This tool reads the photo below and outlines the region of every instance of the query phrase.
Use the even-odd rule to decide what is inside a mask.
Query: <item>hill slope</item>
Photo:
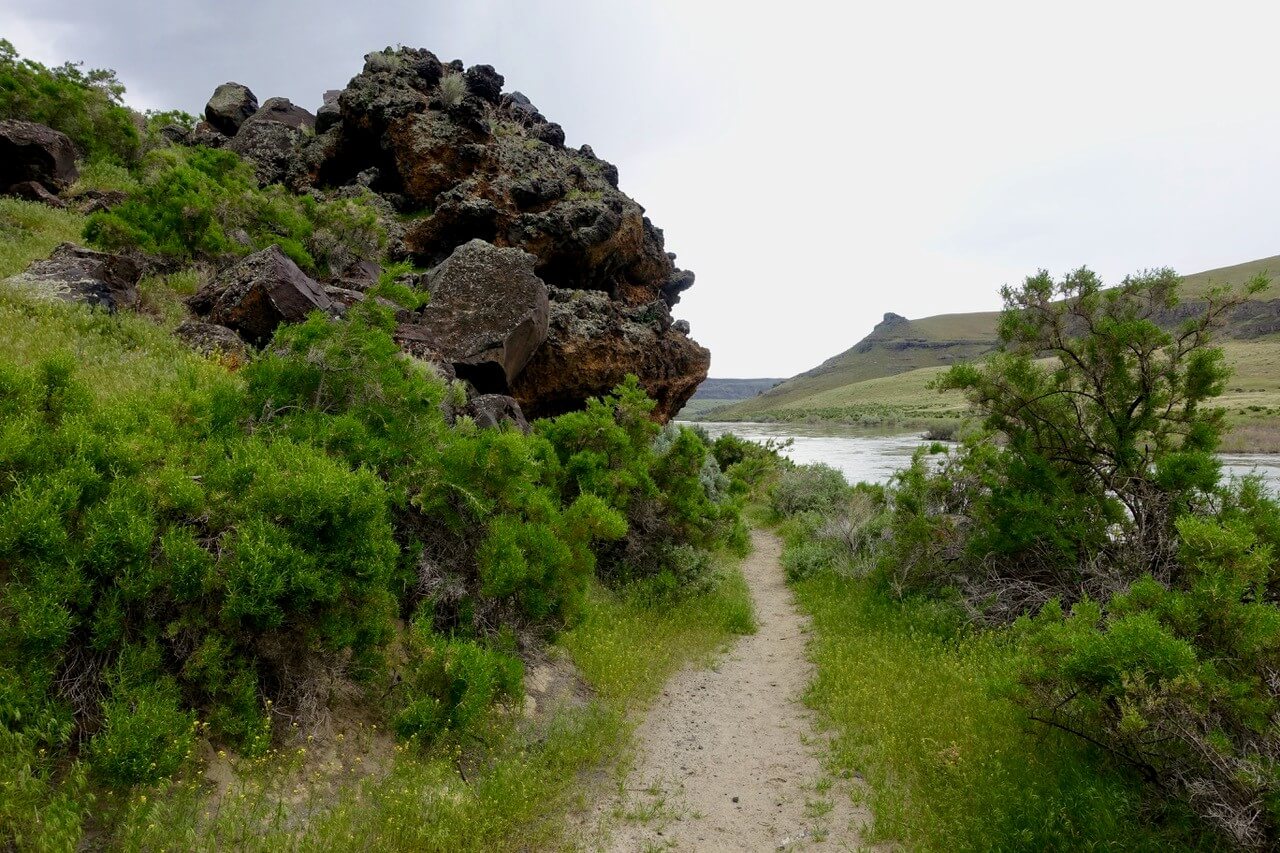
[[[713,417],[725,420],[835,420],[860,423],[885,421],[884,405],[894,408],[894,416],[943,417],[959,408],[959,400],[920,395],[928,377],[952,363],[979,358],[995,348],[998,311],[940,315],[912,320],[890,313],[865,338],[846,351],[756,397],[716,410]],[[1226,331],[1227,337],[1241,342],[1256,341],[1280,331],[1280,286],[1274,284],[1235,314]],[[1239,286],[1267,270],[1280,275],[1280,255],[1185,276],[1182,293],[1189,302],[1203,296],[1211,285]],[[1253,350],[1229,347],[1229,357],[1251,359]],[[902,376],[902,382],[886,382],[886,377]],[[1271,378],[1252,376],[1251,384]],[[1280,371],[1276,372],[1274,384],[1280,386]]]

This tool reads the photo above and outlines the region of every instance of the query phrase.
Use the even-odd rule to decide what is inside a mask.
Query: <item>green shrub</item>
[[[170,147],[150,152],[143,161],[140,186],[116,209],[92,214],[85,229],[86,239],[106,249],[136,248],[181,262],[212,258],[225,254],[245,254],[275,244],[305,270],[322,275],[342,273],[354,260],[380,256],[386,237],[372,208],[356,200],[321,201],[311,196],[296,196],[278,186],[259,189],[251,166],[232,152],[218,149]]]
[[[445,732],[471,729],[483,719],[496,700],[522,698],[523,666],[518,658],[509,653],[487,647],[473,640],[441,636],[432,630],[429,621],[420,618],[411,625],[406,637],[406,660],[400,690],[404,694],[399,703],[402,707],[394,719],[395,730],[400,737],[428,744]]]
[[[442,77],[439,84],[440,97],[446,106],[455,106],[461,103],[468,93],[468,89],[465,78],[459,73],[449,73]]]
[[[139,136],[132,114],[122,103],[124,88],[113,71],[105,69],[82,71],[79,64],[69,62],[51,69],[33,60],[20,58],[11,42],[0,38],[0,119],[18,119],[47,125],[69,136],[88,161],[104,159],[127,165],[136,159],[139,146]]]
[[[91,765],[104,780],[128,786],[139,783],[152,783],[171,776],[191,757],[196,723],[192,713],[181,708],[178,688],[173,678],[157,674],[159,656],[126,648],[108,679],[112,694],[102,707],[102,727],[90,742]]]
[[[809,511],[826,512],[831,510],[849,494],[850,488],[843,475],[837,470],[825,464],[818,463],[804,466],[792,466],[781,471],[771,491],[770,499],[771,507],[779,516],[786,517]]]

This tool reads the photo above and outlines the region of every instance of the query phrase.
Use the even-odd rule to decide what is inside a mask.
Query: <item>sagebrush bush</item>
[[[775,513],[783,517],[811,511],[824,512],[831,510],[849,494],[850,487],[842,474],[830,466],[820,463],[786,467],[780,472],[770,494],[770,504]]]
[[[278,186],[258,188],[252,167],[233,152],[220,149],[172,147],[150,151],[142,163],[140,183],[116,209],[92,214],[85,229],[86,239],[106,249],[138,249],[181,262],[252,252],[275,244],[306,271],[325,276],[342,272],[358,259],[379,257],[386,238],[373,209],[355,199],[321,200],[309,195],[297,196]]]
[[[441,79],[439,85],[440,98],[446,106],[455,106],[461,103],[468,94],[467,82],[462,74],[454,73],[447,73]]]

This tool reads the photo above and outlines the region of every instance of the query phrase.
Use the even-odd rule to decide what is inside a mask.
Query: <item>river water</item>
[[[697,424],[714,437],[730,431],[742,438],[756,441],[793,439],[793,444],[785,455],[800,464],[822,462],[842,471],[851,482],[864,481],[886,483],[897,470],[909,464],[912,453],[926,441],[917,433],[886,435],[835,425],[822,425],[706,422]],[[1223,476],[1241,476],[1252,473],[1259,474],[1272,490],[1280,491],[1280,454],[1223,454]]]

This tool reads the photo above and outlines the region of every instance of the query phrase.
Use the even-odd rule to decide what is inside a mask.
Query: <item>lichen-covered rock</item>
[[[275,183],[283,183],[295,168],[298,152],[298,143],[303,131],[286,123],[268,119],[260,119],[256,116],[243,124],[237,134],[227,143],[227,147],[253,164],[257,181],[264,186]]]
[[[197,352],[208,357],[222,357],[238,363],[247,361],[249,352],[247,345],[232,329],[223,326],[196,320],[188,320],[181,323],[174,332],[175,336]]]
[[[411,322],[399,324],[395,337],[415,355],[450,364],[458,377],[471,383],[481,393],[505,393],[547,336],[549,305],[546,285],[533,273],[535,258],[519,249],[498,248],[477,238],[456,249],[449,258],[428,274],[426,285],[431,301]]]
[[[686,331],[676,328],[664,301],[657,300],[647,305],[628,305],[598,291],[580,291],[550,287],[551,307],[548,337],[513,384],[511,391],[528,418],[553,416],[584,407],[585,401],[619,385],[629,373],[637,375],[643,388],[657,401],[656,414],[666,421],[682,408],[707,374],[711,353],[689,338]]]
[[[35,262],[23,272],[4,280],[4,285],[41,297],[85,304],[112,312],[135,305],[138,297],[137,284],[142,272],[141,263],[128,256],[105,253],[64,242],[46,259]]]
[[[0,188],[6,188],[32,180],[55,193],[73,182],[78,176],[76,165],[77,151],[75,145],[65,134],[41,124],[15,120],[0,120]]]
[[[185,144],[192,146],[202,146],[212,148],[220,148],[225,147],[229,140],[228,136],[217,129],[207,121],[200,121],[186,137]]]
[[[214,129],[227,136],[235,136],[243,123],[259,109],[257,97],[243,84],[228,82],[218,86],[206,105],[204,112],[205,119]]]
[[[209,322],[231,328],[247,341],[260,346],[268,342],[280,324],[300,322],[315,310],[330,311],[334,305],[320,284],[309,277],[275,245],[241,259],[223,272],[187,301],[190,307]]]
[[[678,269],[665,248],[663,232],[646,217],[642,207],[618,189],[618,170],[587,146],[566,149],[563,129],[551,122],[521,93],[502,93],[503,77],[489,66],[442,62],[428,50],[389,49],[367,55],[364,68],[336,97],[318,134],[298,141],[286,183],[297,191],[361,186],[379,195],[400,214],[392,252],[426,266],[442,263],[460,247],[477,238],[499,248],[517,248],[534,256],[533,274],[549,286],[599,294],[596,322],[577,323],[574,331],[550,337],[533,357],[542,367],[536,384],[521,376],[526,412],[539,414],[576,407],[589,397],[606,393],[628,372],[638,373],[649,392],[660,399],[657,418],[670,418],[705,375],[707,353],[672,323],[668,310],[694,282],[693,273]],[[595,368],[554,381],[552,365],[568,368],[585,352]],[[637,334],[634,318],[656,312],[665,316],[658,330]],[[612,336],[625,326],[635,340],[587,340],[590,328]],[[533,399],[536,393],[549,394],[546,406]],[[460,75],[466,90],[459,91],[454,75]],[[650,350],[634,343],[647,338]]]

